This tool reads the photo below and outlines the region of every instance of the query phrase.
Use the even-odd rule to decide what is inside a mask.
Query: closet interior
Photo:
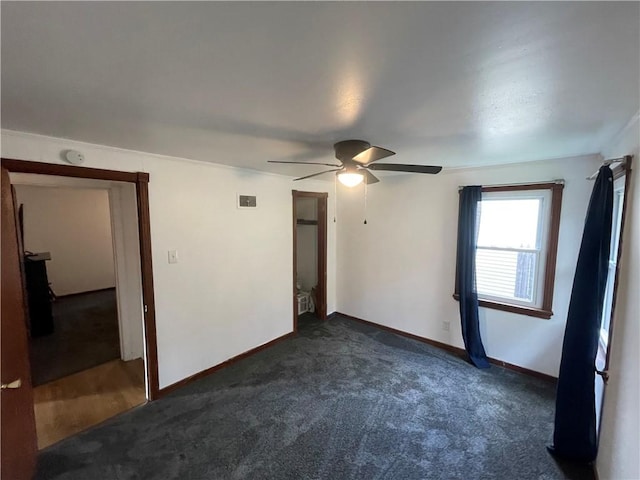
[[[297,197],[296,202],[296,244],[297,248],[296,269],[296,282],[297,310],[299,321],[318,319],[317,315],[318,293],[318,217],[317,198],[309,197]]]

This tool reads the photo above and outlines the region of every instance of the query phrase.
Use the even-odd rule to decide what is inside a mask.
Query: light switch
[[[172,250],[168,251],[168,263],[170,264],[174,264],[178,263],[178,257],[177,250]]]

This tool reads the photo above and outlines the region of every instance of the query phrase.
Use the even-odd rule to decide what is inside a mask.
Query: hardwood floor
[[[142,359],[125,362],[118,359],[46,384],[34,388],[34,406],[39,450],[97,424],[115,415],[145,403],[144,367]]]

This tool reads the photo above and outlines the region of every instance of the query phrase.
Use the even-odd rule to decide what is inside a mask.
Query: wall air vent
[[[240,195],[239,193],[238,198],[238,208],[256,208],[257,206],[257,197],[254,195]]]

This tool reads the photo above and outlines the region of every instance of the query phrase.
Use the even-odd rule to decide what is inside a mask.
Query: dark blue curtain
[[[463,188],[459,196],[459,208],[456,273],[462,332],[465,348],[469,356],[470,361],[478,368],[489,368],[489,363],[481,339],[479,326],[478,307],[478,298],[476,288],[475,275],[476,271],[475,264],[477,233],[478,205],[482,195],[480,186],[469,186]]]
[[[611,169],[604,165],[599,171],[590,200],[576,269],[566,325],[557,390],[555,422],[553,445],[548,449],[559,456],[578,461],[589,462],[595,459],[597,451],[595,397],[594,391],[595,377],[595,367],[604,296],[607,278],[611,236],[613,200],[613,177]]]

